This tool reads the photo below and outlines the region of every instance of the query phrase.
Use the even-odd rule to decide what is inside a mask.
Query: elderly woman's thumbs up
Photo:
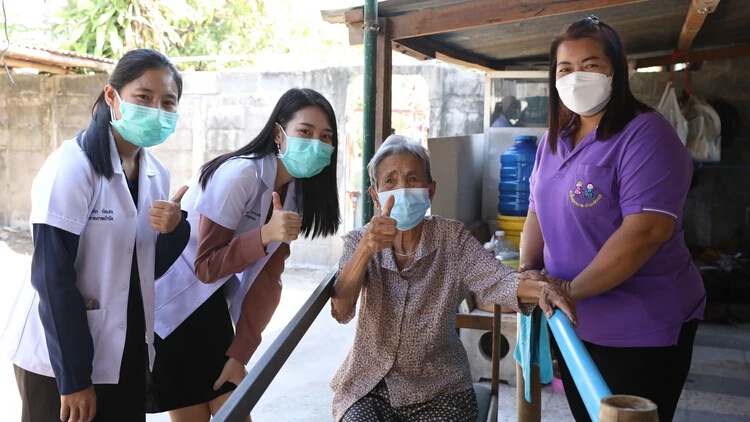
[[[364,236],[363,241],[371,253],[374,254],[384,249],[391,248],[398,232],[396,220],[390,217],[390,213],[395,203],[395,198],[391,194],[383,205],[383,209],[381,215],[372,218]]]

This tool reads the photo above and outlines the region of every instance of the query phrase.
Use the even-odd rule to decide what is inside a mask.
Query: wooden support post
[[[525,381],[523,377],[523,371],[520,365],[516,364],[516,390],[517,412],[517,422],[541,422],[541,388],[539,367],[532,364],[531,377],[531,396],[532,402],[530,403],[525,400]]]
[[[380,27],[377,42],[375,105],[375,134],[374,138],[375,146],[375,151],[377,151],[384,140],[391,134],[392,122],[392,45],[390,34],[388,18],[381,18],[378,20]]]
[[[517,419],[518,422],[541,422],[541,390],[540,371],[538,366],[532,365],[530,382],[531,384],[531,401],[530,403],[525,400],[525,387],[526,383],[523,376],[523,368],[516,362],[516,387]],[[518,315],[517,322],[517,333],[521,333],[521,315]],[[538,309],[534,311],[534,324],[536,322],[537,317],[542,317]]]
[[[601,400],[601,404],[599,416],[601,422],[659,422],[656,404],[647,399],[639,397],[626,395],[612,395]]]
[[[680,33],[677,48],[678,51],[688,51],[690,48],[694,39],[701,28],[708,14],[713,13],[721,0],[692,0],[684,23]]]

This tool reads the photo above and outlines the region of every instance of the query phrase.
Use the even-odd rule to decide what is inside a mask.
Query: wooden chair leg
[[[496,304],[495,303],[494,308],[492,328],[492,355],[491,376],[492,376],[491,383],[491,391],[493,396],[498,395],[499,385],[500,355],[502,313],[502,309],[500,305]]]

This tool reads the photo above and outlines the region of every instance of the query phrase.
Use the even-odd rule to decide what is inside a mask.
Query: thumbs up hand
[[[362,239],[362,240],[373,255],[381,250],[391,248],[398,232],[396,220],[390,217],[390,213],[395,203],[395,197],[390,195],[383,206],[381,215],[373,217]]]
[[[153,229],[162,234],[170,233],[176,229],[182,219],[181,206],[181,201],[189,186],[182,186],[172,198],[170,201],[160,200],[155,200],[152,205],[149,211],[149,221]]]
[[[302,220],[298,213],[288,211],[284,211],[278,193],[273,192],[273,208],[271,218],[268,223],[261,227],[261,240],[264,246],[276,241],[283,242],[289,242],[297,239],[302,230]]]

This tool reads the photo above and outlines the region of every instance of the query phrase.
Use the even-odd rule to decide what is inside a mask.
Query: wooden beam
[[[16,59],[6,58],[6,62],[9,68],[31,68],[50,73],[57,74],[71,74],[74,73],[70,70],[62,67],[43,64],[38,63],[29,61]]]
[[[393,40],[392,44],[392,48],[396,51],[416,59],[422,61],[430,60],[435,58],[433,51],[431,56],[421,51],[418,51]]]
[[[462,328],[473,329],[491,331],[493,330],[493,315],[487,315],[465,314],[460,313],[456,315],[456,328]]]
[[[730,47],[706,50],[691,51],[686,59],[683,55],[677,58],[676,63],[683,63],[687,61],[692,62],[696,62],[725,59],[743,56],[750,56],[750,44],[743,44]],[[664,55],[647,58],[638,59],[635,64],[635,68],[640,68],[658,66],[670,66],[673,62],[673,56],[671,55]]]
[[[545,17],[642,2],[647,0],[539,0],[531,2],[515,2],[511,4],[506,0],[486,0],[436,9],[407,13],[402,15],[391,17],[393,36],[394,40],[398,40],[435,34],[443,33]]]
[[[426,38],[420,39],[410,39],[398,41],[398,44],[404,46],[409,49],[420,52],[426,56],[446,62],[487,72],[504,69],[504,67],[497,67],[491,62],[482,58],[473,56],[467,53],[456,50],[439,43]]]
[[[713,13],[721,0],[692,0],[679,36],[677,50],[682,51],[688,51],[690,48],[694,39],[700,30],[708,14]]]
[[[334,24],[342,24],[346,23],[346,12],[350,10],[350,7],[345,9],[325,10],[321,10],[321,15],[322,19],[329,23]]]
[[[390,36],[389,25],[388,19],[381,17],[378,21],[381,27],[378,35],[377,44],[376,70],[375,117],[375,151],[377,151],[385,139],[391,134],[392,122],[392,44]]]
[[[361,5],[360,7],[356,7],[349,10],[345,12],[345,22],[364,22],[364,9]]]
[[[479,64],[472,60],[470,61],[459,59],[452,55],[445,54],[438,51],[436,54],[436,59],[449,63],[455,64],[456,65],[475,69],[481,71],[485,72],[489,72],[499,70],[503,70],[505,67],[489,67]]]
[[[346,25],[348,29],[349,41],[349,45],[362,45],[364,39],[363,22],[347,22]]]

